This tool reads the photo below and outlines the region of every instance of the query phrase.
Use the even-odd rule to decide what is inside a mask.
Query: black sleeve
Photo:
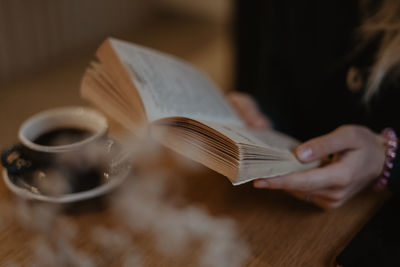
[[[370,104],[369,117],[370,121],[369,122],[374,130],[378,132],[387,127],[393,128],[398,136],[400,135],[400,119],[398,109],[400,97],[400,78],[399,65],[391,70],[383,80],[380,88],[376,95],[371,99]],[[400,192],[400,150],[398,149],[390,179],[389,180],[389,189],[394,192]]]
[[[389,180],[389,188],[392,192],[396,193],[400,192],[400,162],[399,149],[397,152],[397,155],[394,162],[394,168],[392,169],[391,176]]]

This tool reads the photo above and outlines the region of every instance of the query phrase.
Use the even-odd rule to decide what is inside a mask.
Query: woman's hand
[[[322,160],[329,156],[333,157],[330,163],[318,168],[306,171],[294,173],[274,178],[260,179],[254,181],[254,186],[259,188],[278,189],[284,190],[302,200],[311,201],[322,208],[329,209],[338,207],[348,200],[378,177],[382,171],[385,159],[384,144],[384,138],[374,133],[370,130],[364,127],[352,125],[343,126],[328,134],[308,141],[299,146],[296,150],[296,154],[299,160],[306,163],[316,160]],[[228,95],[228,98],[240,116],[246,123],[250,127],[261,129],[271,128],[271,123],[267,116],[261,113],[254,98],[247,94],[237,92],[233,92]]]
[[[248,126],[253,128],[262,129],[271,128],[271,124],[269,119],[260,110],[256,102],[253,97],[247,94],[239,92],[232,92],[227,95],[228,99],[231,103],[240,117]]]
[[[326,135],[312,139],[298,146],[296,150],[296,154],[299,160],[303,162],[310,162],[334,155],[332,161],[327,165],[314,169],[306,171],[298,172],[274,178],[260,179],[254,181],[254,186],[259,188],[278,189],[285,190],[299,199],[310,201],[323,208],[327,209],[339,207],[341,205],[377,178],[382,171],[384,164],[385,157],[384,146],[384,138],[365,127],[351,125],[340,127],[334,131]]]

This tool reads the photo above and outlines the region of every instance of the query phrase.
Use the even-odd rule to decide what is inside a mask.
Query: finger
[[[338,208],[344,204],[346,202],[342,201],[334,201],[323,198],[316,196],[315,195],[312,199],[312,202],[316,205],[320,207],[325,210],[329,210],[333,209]]]
[[[337,186],[343,187],[347,185],[350,177],[347,175],[345,166],[339,162],[328,165],[324,167],[305,171],[292,173],[287,175],[281,176],[274,178],[258,179],[254,181],[254,186],[258,188],[279,189],[301,191],[313,191],[327,188]]]
[[[307,197],[311,195],[306,192],[300,191],[286,191],[287,193],[291,195],[297,199],[302,201],[309,202],[310,199]]]
[[[233,106],[241,113],[239,114],[246,113],[251,113],[255,114],[258,113],[258,108],[256,104],[252,99],[252,97],[246,94],[237,92],[235,92],[228,95],[228,98]]]
[[[249,107],[254,106],[252,107],[257,107],[257,105],[253,98],[253,97],[248,94],[240,92],[230,92],[228,96],[229,100],[234,104],[240,106],[245,106]]]
[[[359,187],[349,186],[351,187],[346,187],[340,190],[331,190],[323,191],[325,190],[317,191],[313,192],[313,202],[322,207],[325,209],[330,209],[337,208],[341,206],[345,203],[347,202],[362,189],[365,187]]]
[[[242,119],[249,127],[259,129],[266,129],[271,128],[271,125],[268,119],[263,115],[261,113],[245,112],[246,113],[242,113],[241,117]]]
[[[355,189],[351,186],[342,188],[336,187],[309,192],[301,191],[286,191],[290,194],[301,200],[309,202],[313,202],[325,209],[330,209],[338,207],[345,203],[352,197],[360,191]]]
[[[335,188],[324,189],[318,190],[312,192],[312,195],[316,197],[321,198],[328,201],[337,202],[344,201],[348,199],[348,197],[347,197],[350,192],[350,191],[347,187],[343,188],[339,188],[335,187]]]
[[[299,160],[303,162],[311,162],[329,155],[346,150],[358,147],[361,139],[364,134],[365,129],[363,127],[353,126],[343,126],[330,133],[310,140],[298,146],[296,150],[296,154]]]
[[[303,200],[307,199],[308,196],[323,198],[323,199],[331,201],[338,201],[346,198],[347,192],[346,188],[340,188],[332,187],[332,188],[316,190],[317,191],[302,191],[284,190],[288,193],[295,196],[300,199]]]
[[[310,194],[295,192],[297,193],[290,193],[293,195],[298,199],[304,201],[308,203],[312,203],[317,206],[325,210],[330,210],[339,207],[345,203],[345,200],[334,200],[323,197],[320,196],[313,193],[308,193]]]
[[[287,191],[288,193],[297,199],[309,203],[311,203],[322,208],[323,209],[327,210],[339,207],[340,206],[345,202],[343,201],[339,201],[333,200],[323,197],[320,196],[310,192],[294,191]]]
[[[241,118],[251,127],[262,129],[271,127],[270,121],[265,115],[261,113],[257,104],[252,97],[246,94],[242,93],[235,92],[228,95],[228,98],[238,113]]]

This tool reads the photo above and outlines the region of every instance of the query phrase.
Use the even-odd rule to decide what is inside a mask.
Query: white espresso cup
[[[72,106],[74,107],[64,107],[43,111],[31,117],[22,124],[18,134],[19,140],[23,146],[33,151],[47,153],[60,153],[79,149],[86,145],[97,141],[107,135],[108,125],[106,118],[95,110],[89,108]],[[60,131],[63,129],[75,129],[89,132],[84,139],[69,143],[67,139],[65,143],[59,145],[51,145],[41,144],[36,142],[37,138],[46,133],[59,129]]]
[[[104,155],[109,156],[105,151],[106,146],[109,141],[107,138],[108,126],[106,118],[95,110],[83,107],[62,107],[41,112],[29,118],[21,125],[18,135],[20,143],[9,148],[4,151],[1,158],[3,166],[7,169],[8,176],[13,177],[20,177],[20,181],[29,184],[34,184],[43,179],[45,173],[57,173],[64,176],[66,181],[71,184],[71,189],[75,192],[88,190],[100,183],[96,173],[103,173],[101,167],[107,159]]]
[[[108,192],[121,183],[130,172],[130,160],[123,161],[119,160],[117,165],[113,160],[120,150],[120,146],[107,136],[108,126],[106,118],[98,112],[92,109],[84,107],[62,107],[41,112],[27,119],[21,126],[18,133],[19,143],[3,151],[1,158],[4,167],[3,174],[4,180],[9,189],[21,197],[29,199],[58,203],[64,203],[80,201],[91,198],[97,197]],[[76,139],[66,139],[52,143],[41,142],[47,134],[62,133],[64,129],[72,130],[76,129],[85,131],[89,133]],[[62,181],[63,186],[59,187],[58,181]]]

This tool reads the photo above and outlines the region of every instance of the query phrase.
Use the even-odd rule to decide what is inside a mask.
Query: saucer
[[[104,174],[104,178],[101,185],[85,191],[64,194],[57,196],[52,196],[41,193],[35,186],[27,183],[16,175],[10,175],[5,168],[3,171],[3,179],[7,187],[14,193],[20,197],[25,199],[42,201],[52,203],[71,203],[86,200],[104,195],[114,189],[124,181],[130,173],[131,169],[131,165],[127,162],[114,166],[110,164],[110,170]],[[19,180],[24,182],[15,183]]]

